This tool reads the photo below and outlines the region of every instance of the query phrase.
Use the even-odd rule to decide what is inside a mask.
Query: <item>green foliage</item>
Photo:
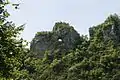
[[[87,37],[88,36],[80,36],[82,40],[79,40],[82,42],[81,45],[77,45],[77,48],[73,50],[72,50],[65,55],[64,54],[61,58],[57,58],[57,57],[52,60],[49,58],[49,52],[47,53],[43,59],[41,59],[40,64],[37,64],[37,66],[33,66],[36,68],[36,72],[33,73],[36,74],[36,78],[33,79],[42,80],[119,80],[120,72],[120,50],[119,45],[115,45],[113,40],[111,39],[110,38],[107,42],[104,40],[104,36],[102,32],[104,30],[108,30],[113,25],[114,19],[115,21],[115,22],[119,23],[119,17],[115,15],[112,15],[112,19],[110,18],[109,18],[103,23],[95,27],[93,27],[93,37],[92,35],[89,41]],[[56,54],[56,56],[58,56],[57,51],[52,54]],[[115,25],[115,27],[118,27],[118,25]],[[60,24],[56,24],[57,26]],[[37,62],[37,59],[36,60]]]
[[[12,79],[16,80],[21,79],[25,79],[29,78],[28,71],[21,67],[25,66],[24,65],[24,60],[28,57],[26,56],[29,51],[27,48],[25,48],[27,44],[25,44],[25,41],[21,38],[19,38],[19,36],[21,32],[22,30],[23,32],[24,26],[24,25],[19,26],[17,27],[12,21],[8,21],[7,19],[10,15],[8,11],[5,8],[5,6],[10,5],[9,1],[7,0],[0,0],[0,78],[4,80],[8,79]]]
[[[59,31],[65,28],[67,29],[65,30],[69,30],[66,28],[70,28],[70,31],[73,31],[73,27],[68,24],[69,23],[62,22],[58,22],[54,24],[56,25],[53,27],[53,31]]]
[[[46,31],[41,31],[43,32],[37,32],[36,36],[41,35],[39,36],[43,36],[47,34],[52,35],[54,33]]]
[[[56,55],[55,56],[51,56],[48,50],[46,52],[43,59],[36,58],[32,56],[29,52],[29,49],[25,48],[27,44],[23,44],[25,41],[21,38],[19,38],[20,32],[24,29],[24,25],[20,26],[17,27],[13,22],[7,20],[7,19],[10,15],[4,7],[10,4],[8,0],[3,0],[5,1],[0,0],[0,16],[1,14],[0,21],[0,80],[120,80],[120,48],[119,43],[116,45],[114,40],[110,39],[109,38],[106,42],[104,39],[103,31],[107,31],[109,28],[110,30],[113,24],[115,28],[115,34],[119,35],[120,18],[116,14],[114,15],[110,15],[105,22],[97,26],[90,29],[91,32],[89,40],[87,36],[80,36],[80,39],[76,44],[82,43],[79,45],[75,45],[78,46],[74,49],[66,53],[62,52],[61,54],[59,49],[55,50],[52,54]],[[53,27],[53,31],[62,30],[63,27],[68,26],[69,26],[69,24],[60,22],[61,23],[56,23],[54,29]],[[40,32],[35,35],[43,35],[50,34],[48,37],[53,34],[50,32]],[[71,31],[73,30],[72,26],[70,26],[71,28],[70,32]],[[17,7],[17,4],[14,4],[15,8]],[[60,48],[63,49],[65,48]]]

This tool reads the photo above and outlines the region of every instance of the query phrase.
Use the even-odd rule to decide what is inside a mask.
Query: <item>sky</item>
[[[111,14],[117,13],[119,16],[120,12],[120,0],[10,0],[14,3],[18,2],[19,4],[20,2],[20,9],[16,10],[9,8],[8,10],[11,14],[12,15],[8,18],[11,20],[15,23],[20,25],[26,23],[25,28],[21,36],[26,40],[31,41],[34,37],[36,33],[37,32],[44,31],[48,31],[52,30],[53,26],[54,26],[55,22],[60,22],[60,21],[69,23],[71,25],[81,34],[86,35],[90,34],[89,33],[89,27],[91,27],[97,25],[101,23]]]

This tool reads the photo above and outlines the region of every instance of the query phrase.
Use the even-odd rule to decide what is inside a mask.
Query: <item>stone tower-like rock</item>
[[[53,28],[53,30],[49,32],[47,31],[42,32],[38,32],[33,39],[31,43],[30,49],[33,54],[35,57],[41,58],[43,57],[45,52],[48,51],[50,51],[48,52],[52,55],[54,55],[55,50],[59,50],[57,51],[62,54],[63,53],[68,52],[70,50],[75,48],[78,43],[79,45],[80,38],[79,34],[77,32],[73,27],[66,23],[59,22],[58,24],[57,22]]]

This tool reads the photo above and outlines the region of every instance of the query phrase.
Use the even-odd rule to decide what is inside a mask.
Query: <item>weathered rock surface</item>
[[[112,16],[108,17],[108,19],[103,23],[95,27],[89,28],[89,31],[91,40],[96,38],[99,39],[100,37],[101,41],[104,40],[104,42],[107,42],[111,40],[112,41],[117,44],[120,42],[120,20],[118,16],[116,15],[110,15]]]
[[[40,58],[42,58],[43,57],[45,52],[48,51],[52,54],[50,55],[55,55],[53,54],[55,50],[59,50],[59,51],[61,54],[69,51],[70,50],[75,48],[78,43],[80,39],[80,37],[76,30],[73,30],[75,29],[71,26],[69,24],[60,22],[61,23],[56,23],[51,32],[45,31],[47,32],[39,32],[36,34],[34,39],[32,40],[30,49],[34,56]]]

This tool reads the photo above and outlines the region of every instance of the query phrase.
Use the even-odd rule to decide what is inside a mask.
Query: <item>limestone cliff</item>
[[[30,49],[34,56],[40,58],[42,58],[43,57],[45,52],[48,51],[49,51],[50,55],[54,55],[54,54],[57,49],[57,52],[62,54],[69,51],[70,50],[74,49],[77,45],[78,43],[79,45],[80,38],[79,34],[77,32],[73,27],[66,23],[58,22],[60,23],[56,23],[55,26],[54,26],[52,31],[48,32],[49,31],[42,32],[38,32],[33,39],[31,43],[31,45]]]
[[[110,16],[106,19],[104,23],[101,24],[91,28],[89,28],[90,38],[90,40],[94,40],[93,39],[95,40],[95,37],[98,41],[98,38],[101,42],[102,41],[106,43],[111,40],[112,41],[116,44],[118,44],[120,41],[120,21],[119,16],[115,15],[112,15]]]

